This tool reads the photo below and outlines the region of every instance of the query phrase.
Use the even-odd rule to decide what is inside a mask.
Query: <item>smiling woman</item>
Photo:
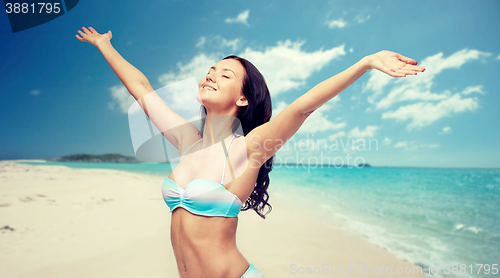
[[[215,65],[211,67],[205,78],[200,81],[199,86],[200,90],[197,99],[199,103],[210,109],[216,109],[226,115],[234,114],[241,107],[248,105],[248,103],[241,89],[246,74],[246,70],[240,62],[235,59],[226,58]],[[236,103],[236,108],[232,103]]]
[[[297,99],[271,120],[272,107],[269,91],[264,78],[254,65],[247,60],[236,56],[228,56],[210,68],[206,76],[199,83],[197,99],[201,106],[202,125],[201,130],[171,110],[165,102],[146,104],[144,96],[154,91],[148,80],[141,72],[126,61],[111,45],[111,31],[101,35],[91,27],[82,29],[76,37],[81,41],[86,41],[97,47],[130,93],[138,102],[165,138],[174,145],[182,156],[178,165],[165,180],[162,189],[163,198],[171,210],[171,242],[181,277],[222,277],[226,278],[245,277],[264,277],[239,251],[235,243],[239,211],[252,209],[263,218],[272,209],[268,202],[269,173],[272,169],[274,155],[297,131],[310,114],[341,92],[370,69],[376,69],[395,77],[402,77],[424,71],[414,60],[393,52],[384,51],[365,57],[346,70],[322,82]]]

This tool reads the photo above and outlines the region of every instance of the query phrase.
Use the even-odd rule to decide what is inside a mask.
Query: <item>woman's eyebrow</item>
[[[226,68],[221,69],[224,71],[229,71],[232,72],[236,77],[236,75],[233,70]],[[215,66],[211,66],[213,67],[209,68],[215,71],[216,70]]]

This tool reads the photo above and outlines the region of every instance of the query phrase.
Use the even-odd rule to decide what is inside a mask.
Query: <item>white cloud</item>
[[[320,70],[332,60],[341,56],[345,55],[344,45],[325,50],[321,49],[314,52],[306,52],[301,50],[301,46],[306,42],[292,42],[288,39],[284,42],[278,42],[277,46],[271,47],[267,47],[264,51],[260,51],[247,48],[240,56],[249,60],[255,65],[264,76],[271,93],[273,96],[291,89],[297,89],[305,85],[305,80],[315,72]]]
[[[277,115],[284,109],[288,106],[285,101],[279,101],[278,103],[277,101],[276,107],[277,108],[273,109],[272,114],[272,118],[273,118]]]
[[[362,23],[370,19],[372,17],[369,15],[364,15],[361,14],[357,15],[354,19],[354,21],[358,23]]]
[[[451,127],[450,127],[447,126],[443,128],[441,132],[439,132],[439,135],[444,134],[450,134],[452,131]]]
[[[393,78],[379,71],[371,71],[369,81],[365,84],[363,92],[372,91],[374,94],[368,98],[369,102],[376,105],[376,109],[386,109],[398,102],[410,100],[440,100],[448,98],[451,94],[445,92],[444,94],[437,94],[430,92],[433,81],[437,75],[446,69],[458,69],[465,63],[485,57],[491,54],[474,50],[464,49],[458,51],[446,58],[443,58],[443,53],[439,53],[433,56],[428,57],[422,61],[421,66],[425,67],[427,70],[417,76],[410,76],[406,78]],[[378,102],[376,98],[386,92],[390,92]],[[389,85],[393,85],[392,90],[385,89]]]
[[[353,51],[354,51],[352,47],[349,49],[350,54],[351,53],[353,53]]]
[[[322,132],[330,130],[335,130],[344,128],[346,126],[346,122],[337,122],[335,123],[329,120],[327,115],[332,109],[333,104],[333,100],[331,100],[325,104],[317,109],[311,114],[310,114],[301,127],[297,132],[302,134],[311,133]]]
[[[347,26],[347,22],[345,21],[342,18],[338,18],[340,19],[326,21],[325,24],[329,26],[330,29],[337,28],[343,28]]]
[[[249,25],[247,21],[249,14],[249,10],[246,10],[241,13],[235,18],[226,18],[225,21],[227,23],[240,23],[248,26]]]
[[[330,110],[335,109],[337,109],[341,107],[342,105],[340,104],[341,98],[338,94],[337,96],[336,96],[328,102],[331,104]]]
[[[29,92],[31,93],[29,94],[34,95],[39,95],[40,94],[40,90],[36,89]]]
[[[397,143],[394,145],[394,148],[401,148],[408,151],[415,150],[418,148],[436,148],[440,146],[439,144],[418,144],[418,145],[413,141],[410,142],[406,141],[402,141]]]
[[[392,144],[393,139],[391,138],[385,137],[382,143],[384,145],[388,145]]]
[[[203,53],[192,58],[189,62],[185,64],[178,62],[176,66],[178,70],[177,72],[170,71],[161,75],[158,80],[163,86],[174,82],[183,80],[194,77],[198,81],[205,77],[209,69],[220,60],[218,55],[214,54],[207,55]]]
[[[399,142],[394,145],[394,148],[403,148],[405,150],[414,150],[418,148],[418,147],[413,141],[409,143],[406,141],[401,141],[403,142]]]
[[[343,137],[346,135],[345,131],[342,131],[338,132],[334,134],[329,136],[328,139],[331,140],[338,138]]]
[[[340,118],[336,119],[335,123],[329,120],[327,116],[323,113],[327,113],[332,110],[332,106],[335,106],[333,99],[332,99],[316,110],[310,115],[308,117],[300,128],[296,133],[302,134],[306,134],[310,133],[313,134],[317,132],[322,132],[330,130],[335,130],[344,128],[346,126],[346,122],[339,122]],[[280,112],[288,106],[284,101],[279,101],[276,105],[276,109],[273,109],[272,118],[276,117]]]
[[[227,42],[224,38],[221,43],[221,45],[227,47],[231,47],[233,51],[237,51],[236,50],[239,46],[241,41],[239,40],[241,39],[235,39],[228,41]]]
[[[370,19],[371,17],[372,16],[368,15],[359,14],[351,20],[347,21],[342,18],[328,20],[324,23],[331,29],[335,28],[339,28],[340,29],[352,24],[360,24]]]
[[[464,64],[476,60],[487,57],[492,54],[475,50],[462,49],[447,57],[443,57],[443,53],[439,53],[424,59],[420,64],[428,70],[415,76],[410,76],[406,78],[393,78],[385,74],[378,71],[371,71],[369,80],[364,86],[363,91],[372,93],[368,96],[368,102],[374,106],[366,110],[368,111],[389,109],[401,102],[416,101],[417,103],[403,105],[394,111],[383,113],[382,118],[394,118],[403,121],[411,121],[407,128],[409,129],[426,126],[443,117],[449,116],[454,113],[458,113],[475,110],[479,107],[477,98],[463,98],[458,94],[452,94],[450,91],[446,90],[441,93],[435,93],[431,90],[434,80],[438,74],[447,69],[458,69]],[[482,86],[470,86],[463,90],[462,94],[467,95],[473,92],[482,93]],[[458,107],[451,107],[450,105],[458,105]],[[439,109],[445,109],[440,112]]]
[[[301,50],[301,46],[306,42],[292,42],[288,40],[284,42],[278,42],[276,46],[266,48],[262,51],[246,48],[239,56],[249,60],[258,68],[265,78],[271,94],[273,96],[292,89],[298,89],[305,84],[306,79],[310,77],[313,73],[320,70],[332,60],[345,54],[344,45],[325,50],[321,49],[314,52],[306,52]],[[185,64],[181,63],[177,63],[177,72],[171,71],[161,75],[159,78],[159,82],[164,85],[177,81],[184,80],[194,76],[197,80],[201,80],[206,74],[209,68],[218,62],[224,56],[217,53],[207,54],[201,53]],[[200,39],[200,46],[207,43],[207,39]],[[226,41],[228,45],[231,43],[239,43],[239,41],[231,40],[233,41]]]
[[[388,76],[388,75],[376,70],[371,70],[369,73],[369,79],[367,83],[363,84],[363,93],[369,92],[373,93],[368,97],[369,102],[373,104],[375,104],[375,102],[376,98],[383,94],[385,92],[384,88],[392,82],[394,82],[392,77]]]
[[[315,72],[320,70],[332,60],[345,54],[344,45],[325,50],[321,49],[314,52],[306,52],[301,50],[301,46],[306,42],[297,42],[293,43],[288,40],[284,42],[279,42],[275,47],[268,47],[261,51],[247,48],[239,56],[247,59],[253,63],[264,76],[271,93],[274,96],[292,89],[297,89],[305,85],[305,80]],[[218,53],[201,53],[194,57],[186,63],[178,62],[176,66],[177,69],[165,73],[159,76],[158,80],[161,85],[165,86],[171,83],[188,79],[194,77],[198,81],[205,77],[210,67],[217,63],[224,56]],[[301,128],[301,132],[311,132],[342,128],[339,124],[335,124],[327,119],[316,111],[306,122],[305,127]],[[175,111],[193,106],[195,97],[180,91],[176,93],[169,94],[168,105]],[[210,39],[203,37],[198,42],[199,48],[212,43]],[[338,102],[341,98],[337,96],[330,103],[330,108],[335,108],[339,106]],[[217,36],[217,41],[224,42],[228,45],[232,43],[238,44],[240,40],[234,40],[228,41]],[[318,125],[315,127],[309,127],[309,123]],[[279,112],[273,110],[273,115],[277,115]]]
[[[110,102],[108,103],[108,107],[111,111],[112,110],[114,109],[116,104],[117,104],[119,108],[121,113],[123,113],[127,114],[130,107],[135,101],[134,97],[132,97],[126,88],[126,87],[121,84],[119,84],[108,88],[108,89],[114,102]]]
[[[296,139],[292,137],[293,139],[292,143],[293,142],[297,142],[298,140],[297,147],[302,151],[307,150],[305,151],[310,151],[327,150],[329,147],[328,143],[326,140],[316,139],[302,139],[296,140]]]
[[[199,48],[204,46],[206,42],[206,38],[203,36],[201,37],[200,38],[198,42],[197,41],[196,47],[198,47]]]
[[[235,38],[237,39],[229,40],[223,38],[219,35],[209,38],[207,38],[203,36],[199,39],[196,45],[197,48],[203,48],[207,46],[213,47],[218,49],[231,48],[233,52],[237,50],[241,44],[241,39]]]
[[[477,97],[471,98],[463,98],[460,94],[456,94],[437,103],[421,102],[400,107],[396,110],[383,113],[382,115],[382,119],[394,119],[399,122],[411,121],[407,126],[408,131],[417,128],[417,129],[429,125],[438,120],[444,117],[448,117],[453,114],[476,110],[479,106]]]
[[[374,134],[379,130],[381,126],[368,126],[364,129],[366,130],[361,130],[357,127],[356,127],[350,131],[348,137],[361,138],[366,137],[370,137],[370,138],[374,137]]]
[[[496,60],[500,60],[500,53],[496,58]]]
[[[407,141],[401,141],[403,142],[399,142],[394,145],[394,148],[400,148],[406,146],[407,146]]]
[[[464,89],[462,92],[463,95],[468,95],[472,93],[475,93],[484,94],[483,90],[481,85],[477,85],[479,86],[470,86]]]
[[[179,81],[185,80],[194,77],[197,82],[204,78],[210,68],[220,60],[220,56],[215,54],[207,55],[203,53],[192,58],[188,63],[184,64],[180,62],[177,63],[177,72],[171,71],[163,74],[159,76],[158,81],[164,86]],[[175,111],[177,109],[186,109],[191,106],[196,98],[196,95],[190,95],[181,90],[180,90],[175,93],[171,93],[168,105]]]

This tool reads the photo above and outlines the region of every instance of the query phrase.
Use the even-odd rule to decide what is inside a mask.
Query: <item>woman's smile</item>
[[[216,91],[218,90],[213,87],[213,86],[206,84],[205,83],[202,87],[202,90],[212,91]]]

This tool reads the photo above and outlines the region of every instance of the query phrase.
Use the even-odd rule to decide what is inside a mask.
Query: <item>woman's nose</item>
[[[207,82],[208,81],[212,81],[211,82],[215,83],[215,79],[212,77],[210,73],[208,73],[206,77]]]

